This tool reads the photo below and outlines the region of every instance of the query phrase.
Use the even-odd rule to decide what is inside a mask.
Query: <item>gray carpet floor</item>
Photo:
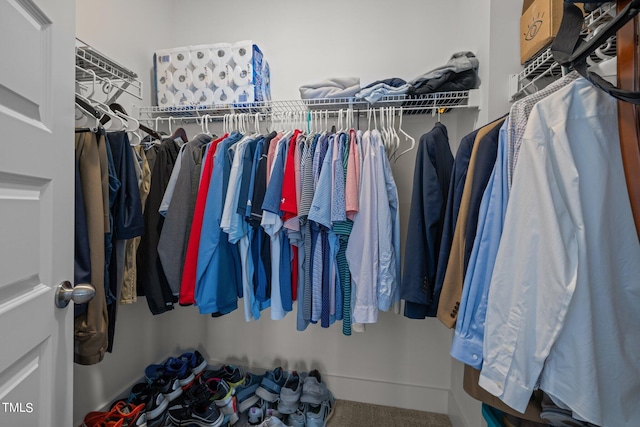
[[[376,405],[343,400],[337,400],[333,413],[330,416],[327,427],[363,427],[394,426],[403,427],[452,427],[448,415]]]

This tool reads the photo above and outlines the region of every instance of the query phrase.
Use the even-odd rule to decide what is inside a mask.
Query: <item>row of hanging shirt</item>
[[[436,315],[447,327],[455,327],[451,356],[480,371],[475,383],[519,413],[524,413],[535,389],[543,390],[557,406],[541,414],[576,425],[620,426],[640,425],[638,352],[640,344],[637,328],[640,323],[640,249],[627,191],[619,143],[616,100],[574,72],[512,106],[510,114],[463,137],[454,161],[450,154],[445,132],[437,127],[423,138],[419,146],[401,292],[407,317],[420,318]]]
[[[261,134],[257,126],[249,133],[241,121],[234,131],[225,120],[223,137],[213,138],[204,130],[180,149],[168,180],[157,208],[162,215],[146,224],[153,235],[157,229],[157,264],[150,258],[143,269],[155,269],[143,287],[152,312],[158,314],[170,309],[177,299],[181,305],[196,304],[201,314],[224,315],[238,309],[238,299],[243,298],[245,320],[258,319],[265,308],[270,307],[271,319],[280,319],[294,309],[293,301],[297,301],[297,329],[304,330],[311,322],[326,327],[342,319],[344,334],[351,334],[352,326],[376,322],[379,310],[387,311],[399,306],[400,262],[400,241],[397,191],[386,152],[398,149],[392,130],[354,130],[349,113],[345,124],[340,118],[338,131],[312,131],[310,124],[319,127],[317,119],[307,123],[307,133],[293,127],[286,131]],[[153,212],[154,206],[147,206],[147,212]]]

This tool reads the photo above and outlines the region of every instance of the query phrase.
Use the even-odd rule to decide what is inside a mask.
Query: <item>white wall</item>
[[[140,74],[145,84],[145,100],[127,102],[150,106],[152,54],[157,49],[216,42],[251,39],[260,46],[271,66],[273,99],[298,99],[298,86],[333,76],[359,76],[363,84],[389,77],[412,78],[446,62],[454,51],[471,50],[479,56],[483,98],[481,111],[460,110],[443,115],[454,154],[461,137],[506,107],[506,76],[517,63],[517,30],[511,33],[514,21],[516,29],[520,9],[507,0],[397,1],[275,0],[270,2],[247,0],[241,4],[246,16],[239,22],[234,2],[155,0],[104,2],[82,0],[78,2],[78,36]],[[245,324],[241,310],[219,319],[196,315],[195,308],[182,308],[153,318],[143,301],[132,307],[122,307],[117,327],[116,351],[96,367],[76,367],[76,417],[103,404],[140,376],[145,365],[189,348],[199,348],[214,362],[234,362],[260,369],[281,365],[291,369],[320,368],[337,397],[451,414],[456,426],[481,426],[480,405],[462,394],[460,366],[449,358],[451,332],[434,319],[418,321],[391,314],[382,314],[378,324],[369,326],[366,333],[344,338],[339,324],[327,330],[312,325],[305,333],[296,332],[293,315],[279,322],[268,320],[268,311],[259,322]],[[410,203],[415,149],[392,166],[399,192],[403,246]],[[435,119],[428,115],[405,118],[405,129],[416,138],[433,127]],[[500,85],[504,85],[504,100],[494,101],[494,94],[501,98]],[[197,127],[187,126],[189,136],[198,132]],[[99,13],[101,26],[90,18]]]

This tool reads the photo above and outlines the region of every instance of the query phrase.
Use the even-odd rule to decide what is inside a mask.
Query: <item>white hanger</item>
[[[399,125],[399,129],[401,134],[404,135],[406,141],[411,141],[411,145],[410,148],[402,152],[398,155],[396,156],[395,161],[397,162],[398,158],[399,158],[403,155],[414,149],[415,145],[415,138],[412,137],[408,134],[402,129],[403,111],[402,107],[400,107],[400,111],[399,112],[400,116]]]
[[[98,117],[97,117],[80,105],[80,104],[76,103],[75,106],[82,114],[82,118],[84,119],[80,125],[83,126],[87,123],[87,119],[93,118],[91,119],[95,120],[95,127],[91,130],[96,133],[100,125],[100,121]]]
[[[205,125],[206,115],[205,115],[200,118],[201,124],[200,122],[201,129],[201,133],[204,134],[205,134]],[[197,124],[197,121],[196,122]]]
[[[91,99],[95,93],[95,89],[97,78],[96,73],[92,70],[85,70],[92,76],[92,80],[91,93],[87,95],[87,98]]]
[[[124,131],[125,130],[129,131],[127,132],[132,132],[138,130],[140,126],[138,120],[123,113],[119,111],[116,111],[115,114],[119,117],[123,118],[126,122]]]
[[[172,116],[169,116],[168,121],[169,130],[169,134],[170,136],[173,132],[172,126],[173,118]]]
[[[155,118],[155,129],[153,129],[157,132],[159,132],[159,120],[162,118],[159,116]]]
[[[130,145],[138,145],[141,143],[141,139],[140,135],[135,132],[139,130],[140,125],[138,120],[123,113],[117,110],[115,113],[118,117],[125,119],[126,123],[125,122],[126,127],[124,128],[130,136]]]
[[[385,109],[381,106],[379,110],[380,118],[380,132],[382,137],[382,141],[386,152],[388,156],[389,154],[389,147],[390,149],[388,142],[389,138],[388,131],[386,125],[386,117],[385,113],[386,113]]]

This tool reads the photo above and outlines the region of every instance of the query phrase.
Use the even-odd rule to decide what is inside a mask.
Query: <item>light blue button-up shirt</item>
[[[451,349],[451,355],[462,362],[477,369],[481,368],[482,362],[484,331],[489,286],[501,238],[508,199],[508,187],[507,172],[508,168],[507,143],[508,117],[500,129],[496,162],[481,201],[477,230],[465,278],[456,327]]]
[[[503,231],[489,290],[482,369],[478,385],[522,413],[529,402],[533,390],[538,387],[573,412],[574,417],[601,426],[640,426],[639,384],[640,370],[638,355],[640,348],[640,245],[632,214],[621,155],[616,100],[581,77],[534,106],[527,125],[514,175]]]

